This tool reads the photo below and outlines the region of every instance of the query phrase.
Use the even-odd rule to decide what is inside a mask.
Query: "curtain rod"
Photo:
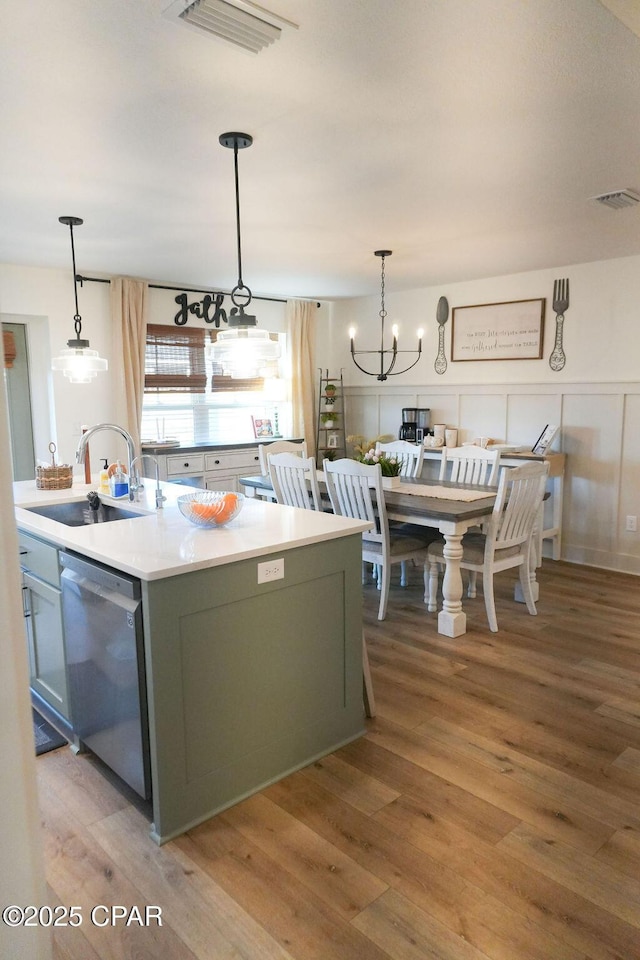
[[[182,287],[178,287],[149,283],[149,288],[167,290],[177,292],[208,294],[221,292],[219,291],[204,290]],[[86,282],[111,283],[111,279],[84,276],[77,274],[75,278],[80,284]],[[264,301],[286,303],[287,300],[280,298],[252,296],[252,299]],[[321,302],[316,302],[317,309],[321,306]],[[231,294],[225,293],[225,297]]]

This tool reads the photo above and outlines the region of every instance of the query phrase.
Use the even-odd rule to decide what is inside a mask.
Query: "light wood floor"
[[[537,618],[512,601],[513,581],[507,573],[497,577],[498,634],[488,631],[481,594],[467,605],[469,632],[455,641],[439,636],[422,603],[420,577],[405,591],[393,582],[387,621],[375,621],[378,602],[373,586],[365,588],[365,614],[378,713],[364,738],[262,792],[160,849],[148,839],[148,821],[105,777],[96,763],[63,749],[37,759],[50,902],[83,907],[83,927],[56,930],[57,957],[82,960],[218,958],[328,960],[639,960],[640,946],[640,581],[636,578],[546,560],[543,565]],[[161,905],[164,926],[99,928],[87,922],[92,905]]]

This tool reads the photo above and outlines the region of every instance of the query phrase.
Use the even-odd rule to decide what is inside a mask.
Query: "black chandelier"
[[[355,328],[351,327],[349,331],[350,341],[350,348],[353,361],[360,371],[368,375],[375,376],[381,381],[385,381],[389,376],[403,374],[416,365],[421,356],[423,329],[418,330],[418,340],[417,355],[414,361],[400,371],[394,369],[399,353],[413,353],[417,351],[398,350],[398,327],[394,324],[392,328],[393,339],[391,348],[385,348],[385,321],[387,314],[385,307],[385,257],[393,255],[391,250],[378,250],[373,253],[381,259],[381,308],[379,312],[381,324],[381,331],[380,350],[355,350]],[[365,354],[378,354],[380,361],[379,372],[366,370],[358,361],[356,357]],[[386,355],[390,355],[390,361],[385,361]]]

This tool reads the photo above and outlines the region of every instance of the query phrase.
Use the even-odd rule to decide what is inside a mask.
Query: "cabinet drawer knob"
[[[213,462],[217,465],[219,465],[221,460],[217,459]]]
[[[190,464],[188,463],[190,462],[186,462],[182,465],[186,468],[188,468]]]

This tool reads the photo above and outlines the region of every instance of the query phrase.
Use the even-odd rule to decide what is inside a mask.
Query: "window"
[[[145,387],[142,418],[142,437],[146,440],[176,439],[185,444],[251,442],[254,438],[251,417],[272,418],[276,435],[290,435],[291,420],[288,385],[281,375],[281,365],[277,363],[262,372],[267,376],[249,376],[242,379],[225,375],[219,365],[211,359],[209,345],[217,332],[204,329],[151,324],[147,328],[145,363]],[[271,333],[270,338],[278,340],[285,354],[285,334]]]

